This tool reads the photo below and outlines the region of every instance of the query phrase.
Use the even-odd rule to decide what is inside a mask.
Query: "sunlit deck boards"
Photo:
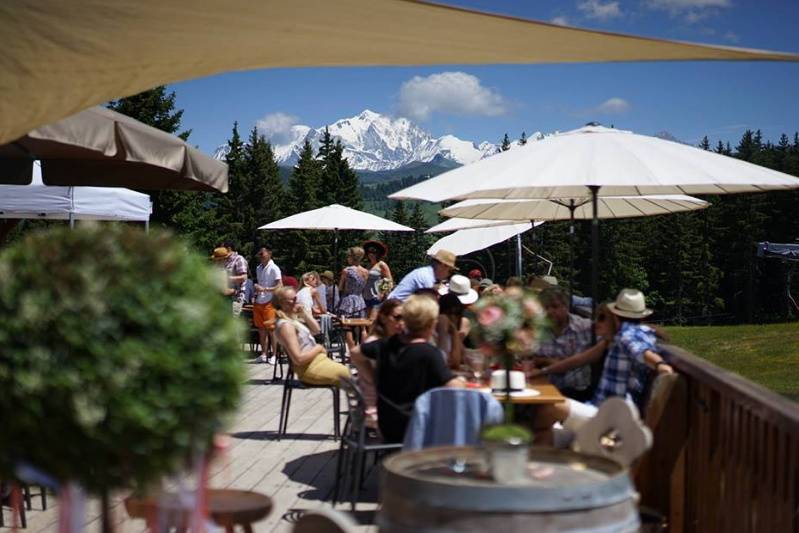
[[[231,426],[232,441],[226,456],[216,462],[212,469],[210,486],[254,490],[268,495],[273,499],[274,509],[266,519],[255,524],[255,532],[290,532],[292,515],[301,510],[329,506],[327,502],[334,486],[337,444],[332,438],[332,400],[330,392],[324,389],[294,391],[287,437],[280,441],[273,440],[278,423],[282,384],[271,384],[272,366],[248,364],[250,381],[245,390],[240,407]],[[49,497],[47,511],[42,511],[39,498],[34,498],[34,510],[28,512],[28,532],[57,531],[58,503],[55,497]],[[373,523],[373,512],[376,507],[376,476],[372,475],[360,497],[358,519],[368,524]],[[143,521],[129,519],[119,498],[114,498],[114,517],[118,523],[117,531],[123,533],[141,532],[146,529]],[[87,511],[87,531],[99,531],[99,508],[93,501]],[[375,527],[366,524],[360,531],[376,531]],[[10,512],[5,509],[6,525],[10,524]],[[349,505],[338,505],[340,509],[347,510]]]

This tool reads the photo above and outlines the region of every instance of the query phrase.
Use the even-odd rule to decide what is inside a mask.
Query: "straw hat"
[[[232,252],[227,249],[223,247],[215,248],[210,258],[213,260],[219,260],[226,259],[230,256]]]
[[[466,276],[460,275],[455,275],[450,278],[448,287],[444,286],[439,289],[439,294],[443,295],[449,293],[456,294],[463,305],[468,305],[475,302],[478,298],[478,294],[475,290],[471,288],[471,282]]]
[[[653,310],[646,308],[644,295],[640,290],[626,288],[621,290],[617,297],[615,302],[607,304],[610,311],[615,314],[622,317],[635,319],[644,318],[652,314]]]
[[[329,270],[324,270],[320,275],[321,279],[333,281],[335,278],[333,272]]]
[[[440,249],[430,256],[435,260],[453,269],[458,270],[455,264],[457,257],[454,253],[447,250]]]

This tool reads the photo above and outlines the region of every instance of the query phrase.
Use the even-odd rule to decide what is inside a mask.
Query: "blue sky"
[[[650,135],[664,129],[683,141],[697,143],[703,135],[735,144],[745,128],[762,129],[765,138],[775,140],[783,132],[792,135],[799,127],[799,63],[678,62],[654,63],[508,66],[468,66],[274,69],[225,74],[171,85],[177,94],[177,106],[185,110],[183,125],[193,130],[190,141],[209,153],[228,139],[234,120],[244,132],[257,125],[276,140],[293,122],[317,127],[368,109],[393,116],[406,115],[435,136],[450,133],[467,140],[499,142],[506,131],[513,139],[522,132],[568,130],[592,120]],[[639,35],[799,53],[799,2],[792,0],[448,0],[442,3],[534,19]]]

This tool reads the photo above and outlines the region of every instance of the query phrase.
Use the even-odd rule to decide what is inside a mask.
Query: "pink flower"
[[[478,323],[482,326],[487,327],[491,326],[504,317],[504,312],[499,307],[495,306],[488,306],[479,312],[477,319]]]
[[[543,309],[538,301],[534,299],[528,298],[523,301],[523,307],[525,314],[529,317],[534,317],[543,314]]]

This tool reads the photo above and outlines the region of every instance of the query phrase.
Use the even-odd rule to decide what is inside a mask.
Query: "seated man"
[[[536,417],[535,428],[545,441],[551,439],[551,433],[546,433],[555,422],[560,422],[566,430],[575,431],[596,414],[598,406],[606,399],[613,396],[618,396],[626,399],[640,409],[643,407],[644,395],[653,371],[657,373],[673,373],[672,368],[657,351],[655,330],[641,323],[642,319],[650,315],[652,311],[646,308],[644,296],[640,291],[632,289],[622,289],[614,303],[607,304],[607,308],[619,322],[618,330],[615,334],[604,363],[602,375],[597,389],[588,403],[582,403],[570,399],[565,402],[540,408]]]
[[[361,345],[353,350],[352,359],[360,374],[376,383],[378,396],[378,426],[386,442],[402,442],[416,398],[428,390],[443,386],[459,387],[464,385],[464,379],[453,377],[436,347],[429,343],[438,316],[438,306],[434,300],[425,296],[415,295],[407,298],[403,304],[402,313],[406,332]],[[376,370],[370,365],[370,360],[376,361]]]
[[[542,358],[544,362],[551,364],[579,353],[589,348],[591,344],[591,320],[569,313],[568,302],[568,293],[559,287],[551,287],[543,290],[540,294],[540,299],[553,328],[553,336],[549,339],[542,341],[536,351],[536,355]],[[590,400],[591,370],[590,364],[582,364],[559,374],[552,373],[548,376],[551,383],[557,387],[563,395],[582,401]]]

